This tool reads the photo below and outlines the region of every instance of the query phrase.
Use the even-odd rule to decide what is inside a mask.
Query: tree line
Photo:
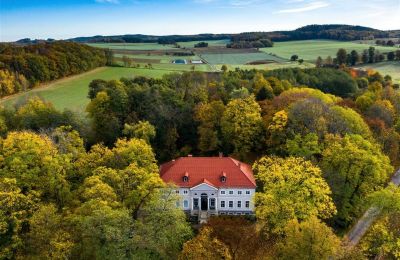
[[[80,44],[69,42],[57,41],[55,42],[47,42],[23,46],[12,44],[0,44],[0,97],[6,96],[33,88],[39,84],[88,71],[97,67],[107,65],[107,51]]]
[[[316,62],[316,67],[333,67],[343,65],[354,66],[360,64],[370,64],[385,61],[385,60],[390,61],[400,61],[400,50],[392,51],[386,53],[382,53],[377,50],[372,46],[368,49],[364,50],[361,54],[355,50],[353,50],[349,53],[343,48],[339,49],[335,57],[333,59],[330,55],[324,59],[318,55]]]

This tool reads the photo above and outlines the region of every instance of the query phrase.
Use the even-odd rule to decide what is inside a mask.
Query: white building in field
[[[254,207],[253,202],[256,186],[255,180],[250,166],[246,164],[229,157],[193,157],[189,155],[188,157],[181,157],[175,160],[162,164],[160,168],[160,177],[167,183],[172,183],[179,187],[176,191],[181,197],[179,205],[185,211],[193,216],[202,215],[206,216],[215,215],[248,215],[253,214]]]

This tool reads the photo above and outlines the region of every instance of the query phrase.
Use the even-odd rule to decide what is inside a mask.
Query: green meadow
[[[95,79],[103,79],[105,80],[120,79],[121,77],[132,78],[136,76],[142,76],[160,78],[165,74],[172,72],[165,69],[124,68],[120,67],[102,67],[89,72],[59,80],[42,86],[35,89],[12,96],[1,100],[0,104],[7,106],[9,106],[20,103],[29,98],[34,96],[38,96],[54,104],[55,107],[60,110],[69,109],[78,112],[83,112],[89,101],[87,97],[88,91],[88,86],[91,81]]]
[[[215,65],[218,64],[241,64],[243,65],[250,62],[259,61],[265,61],[265,60],[277,62],[282,62],[286,61],[281,58],[261,52],[257,52],[259,53],[218,53],[202,54],[201,57],[211,64]]]
[[[295,54],[299,56],[299,58],[311,62],[315,61],[318,56],[325,58],[328,56],[335,57],[338,49],[343,48],[349,52],[355,50],[361,54],[363,50],[367,49],[372,45],[353,42],[347,42],[328,40],[305,40],[301,41],[275,42],[274,47],[270,48],[265,48],[259,49],[264,52],[270,54],[274,54],[285,59],[290,59],[291,56]],[[394,47],[374,46],[376,50],[378,50],[381,52],[387,52],[399,49]]]

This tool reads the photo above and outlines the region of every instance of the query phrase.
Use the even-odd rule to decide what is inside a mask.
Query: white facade
[[[255,188],[232,188],[224,187],[219,189],[206,183],[203,183],[191,188],[180,188],[175,191],[181,196],[181,200],[176,204],[191,215],[198,215],[200,211],[206,211],[210,215],[248,215],[253,214],[254,207],[253,200],[255,192]]]

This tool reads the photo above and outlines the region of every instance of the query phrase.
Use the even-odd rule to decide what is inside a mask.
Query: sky
[[[223,33],[234,33],[256,31],[291,30],[309,24],[346,24],[367,26],[379,29],[400,29],[400,0],[175,0],[28,0],[0,0],[0,41],[14,41],[22,38],[41,39],[53,38],[58,39],[66,39],[79,36],[134,34],[167,35],[172,34]]]

